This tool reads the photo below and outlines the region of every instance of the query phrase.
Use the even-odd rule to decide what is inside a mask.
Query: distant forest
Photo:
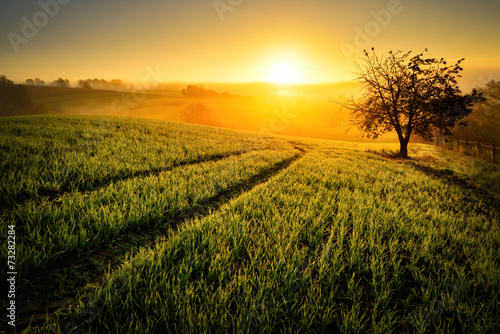
[[[125,89],[133,88],[132,84],[124,82],[120,79],[114,79],[110,81],[103,79],[96,79],[82,79],[77,81],[77,85],[76,87],[88,89],[112,89],[127,88]],[[49,85],[60,87],[71,87],[70,80],[59,77],[58,79],[50,83]],[[24,84],[28,85],[45,86],[46,84],[44,80],[38,78],[32,79],[30,78],[25,80]]]

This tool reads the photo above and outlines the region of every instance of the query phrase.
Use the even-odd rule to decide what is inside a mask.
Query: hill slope
[[[404,162],[365,152],[367,148],[379,151],[383,146],[282,137],[262,138],[254,133],[139,119],[73,116],[38,116],[0,119],[2,234],[15,231],[17,286],[17,332],[68,332],[76,328],[92,333],[109,332],[305,332],[495,332],[500,330],[500,279],[498,167],[464,157],[424,145],[410,147],[414,159]],[[2,252],[2,261],[7,262],[6,253]]]

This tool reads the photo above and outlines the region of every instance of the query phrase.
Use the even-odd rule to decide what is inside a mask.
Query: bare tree
[[[351,111],[351,124],[356,126],[370,138],[376,138],[383,133],[395,131],[398,136],[400,144],[399,158],[408,158],[408,143],[412,134],[417,134],[424,138],[430,138],[434,129],[439,129],[446,135],[451,134],[450,130],[463,118],[469,115],[472,111],[471,107],[476,102],[485,99],[475,89],[471,94],[462,95],[455,78],[460,77],[462,59],[452,66],[447,66],[445,59],[424,58],[424,52],[410,58],[411,51],[404,53],[391,51],[388,56],[376,56],[373,47],[371,53],[365,52],[364,64],[356,64],[358,80],[362,84],[363,94],[359,99],[352,98],[342,105]]]

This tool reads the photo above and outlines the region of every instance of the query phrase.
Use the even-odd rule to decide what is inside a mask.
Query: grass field
[[[310,138],[359,141],[363,139],[354,131],[346,132],[345,124],[349,116],[347,112],[341,111],[340,105],[331,101],[335,97],[341,100],[343,95],[350,94],[357,84],[347,83],[316,85],[287,85],[267,83],[243,84],[218,84],[212,83],[209,88],[221,92],[229,92],[231,95],[207,96],[186,96],[181,92],[188,84],[176,84],[144,91],[140,85],[135,89],[119,90],[70,88],[24,85],[33,106],[25,115],[87,115],[126,116],[176,122],[186,122],[207,125],[215,125],[224,128],[258,132],[266,128],[272,128],[272,133]],[[200,103],[211,111],[210,119],[185,116],[184,110]],[[393,134],[386,134],[378,138],[378,142],[392,142],[398,138]],[[21,114],[2,114],[0,109],[0,116],[21,116]]]
[[[27,116],[0,119],[0,214],[2,236],[14,224],[16,233],[16,329],[18,333],[260,333],[500,333],[500,167],[430,145],[410,144],[410,160],[402,161],[390,157],[397,145],[339,142],[277,136],[261,138],[255,133],[141,119],[88,116]],[[7,264],[6,241],[0,260]],[[5,315],[0,324],[7,329]]]

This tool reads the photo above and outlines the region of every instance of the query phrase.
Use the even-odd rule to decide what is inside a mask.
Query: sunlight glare
[[[302,83],[302,78],[299,69],[295,65],[288,63],[282,63],[278,64],[269,66],[269,76],[267,81],[279,83]]]

